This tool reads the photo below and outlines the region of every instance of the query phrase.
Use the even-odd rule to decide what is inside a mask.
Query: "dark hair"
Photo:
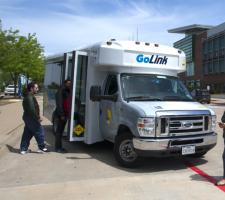
[[[64,80],[64,84],[70,81],[71,83],[71,79],[67,78],[68,79]]]
[[[30,92],[32,87],[33,88],[36,86],[34,85],[38,83],[35,82],[32,82],[28,84],[27,87],[27,91]]]

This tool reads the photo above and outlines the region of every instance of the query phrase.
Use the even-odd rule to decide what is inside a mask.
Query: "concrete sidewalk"
[[[22,106],[22,100],[18,99],[12,99],[10,103],[8,104],[0,105],[0,154],[6,150],[7,150],[7,145],[12,145],[19,141],[23,131],[23,126],[24,124],[22,118],[23,111]],[[221,98],[212,98],[211,100],[211,104],[209,105],[224,106],[225,104],[225,99]],[[43,99],[41,95],[36,96],[40,106],[41,112],[42,114],[42,109]]]
[[[217,104],[223,106],[225,102],[225,99],[223,98],[211,98],[211,104]]]
[[[22,104],[22,100],[17,100],[12,103],[7,104],[5,105],[1,105],[0,108],[0,154],[2,154],[7,148],[7,144],[13,145],[14,144],[20,139],[22,133],[23,127],[22,112],[23,114]]]
[[[0,154],[0,200],[24,200],[28,199],[37,200],[43,199],[66,200],[73,199],[94,200],[113,199],[121,200],[134,199],[132,200],[147,199],[187,200],[191,199],[206,200],[216,199],[217,200],[224,199],[224,193],[211,183],[207,181],[185,165],[182,159],[174,158],[151,158],[144,161],[142,166],[136,169],[128,169],[118,166],[113,156],[113,147],[107,143],[103,144],[97,144],[89,146],[82,143],[75,143],[65,142],[65,147],[70,152],[66,154],[59,154],[53,151],[45,154],[38,154],[33,150],[37,147],[34,139],[31,143],[31,153],[24,155],[19,155],[19,145],[23,129],[21,102],[0,106],[0,141],[3,145],[6,153],[2,157]],[[192,161],[197,167],[213,177],[219,179],[222,172],[222,161],[221,157],[223,148],[222,130],[217,127],[220,136],[219,138],[218,145],[203,158],[199,159],[192,159]],[[51,123],[44,118],[43,125],[45,126],[47,146],[54,147],[54,137],[52,133]],[[223,112],[224,107],[215,107],[219,120]],[[38,100],[42,111],[42,97],[39,95]],[[223,104],[222,100],[215,100],[214,104]]]
[[[9,99],[6,104],[4,103],[1,105],[0,103],[0,156],[6,152],[7,150],[8,152],[8,147],[6,146],[13,146],[20,141],[23,131],[24,123],[22,119],[23,112],[22,103],[22,99]],[[40,107],[40,112],[42,115],[43,111],[43,107],[42,109],[43,102],[43,98],[42,94],[37,94],[39,95],[36,95],[37,100]],[[43,121],[46,121],[45,117]]]

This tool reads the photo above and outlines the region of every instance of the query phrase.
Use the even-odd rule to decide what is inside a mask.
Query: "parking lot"
[[[6,112],[5,108],[11,109],[10,114],[12,116],[5,121],[1,121],[1,138],[4,136],[1,140],[0,157],[0,200],[16,199],[20,200],[31,199],[114,199],[177,199],[181,200],[198,199],[224,199],[225,195],[225,188],[215,186],[214,182],[221,177],[223,172],[222,163],[223,141],[222,134],[222,130],[217,127],[218,137],[218,144],[202,158],[194,158],[190,157],[180,158],[148,158],[142,159],[140,167],[133,169],[122,168],[116,162],[113,156],[113,145],[107,142],[98,143],[93,145],[87,145],[78,142],[72,143],[64,141],[64,145],[68,149],[69,153],[63,154],[58,154],[53,151],[54,138],[52,132],[51,124],[46,118],[43,123],[46,135],[46,142],[51,152],[43,154],[39,154],[34,151],[37,149],[34,139],[30,145],[31,153],[24,155],[19,155],[19,143],[23,128],[22,121],[18,118],[22,116],[21,102],[15,102],[11,104],[0,105],[0,120]],[[225,100],[213,99],[212,103],[208,106],[212,108],[216,113],[219,121],[225,108]],[[15,117],[15,110],[18,114]],[[15,121],[10,123],[10,120]]]

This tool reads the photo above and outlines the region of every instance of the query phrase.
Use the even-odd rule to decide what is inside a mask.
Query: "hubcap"
[[[130,139],[126,139],[128,140],[124,140],[121,144],[119,150],[120,155],[123,160],[129,162],[130,162],[134,161],[137,157],[137,155],[135,151],[134,150],[132,142]]]

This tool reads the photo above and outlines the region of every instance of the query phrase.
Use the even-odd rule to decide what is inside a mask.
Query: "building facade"
[[[196,24],[188,26],[168,30],[169,33],[181,33],[186,34],[184,38],[174,43],[174,47],[178,48],[184,51],[186,55],[187,69],[186,73],[181,73],[180,77],[189,88],[190,90],[198,88],[209,88],[211,93],[224,93],[225,91],[225,35],[225,23],[221,24],[221,25],[213,27],[214,26],[198,25]]]
[[[212,92],[215,93],[225,93],[225,23],[222,24],[211,29],[207,31],[207,37],[202,43],[202,56],[203,76],[203,86],[208,85],[210,86]]]

